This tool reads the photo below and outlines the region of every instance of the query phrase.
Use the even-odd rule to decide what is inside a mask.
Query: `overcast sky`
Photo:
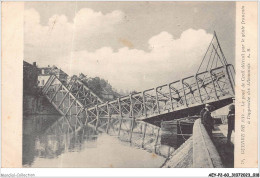
[[[126,90],[141,90],[146,89],[170,82],[192,74],[197,71],[203,56],[211,40],[215,30],[228,62],[233,64],[235,55],[235,2],[25,2],[24,28],[24,52],[25,60],[31,63],[36,61],[39,66],[55,65],[61,68],[70,75],[82,73],[92,77],[99,76],[109,81],[114,88]]]

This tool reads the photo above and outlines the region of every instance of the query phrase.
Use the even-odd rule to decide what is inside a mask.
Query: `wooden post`
[[[157,131],[156,139],[154,147],[155,154],[156,152],[156,148],[159,136],[160,130],[160,128],[158,128],[158,133]]]
[[[158,95],[157,91],[158,87],[157,87],[153,90],[155,90],[156,98],[156,103],[158,111],[158,114],[160,114],[160,110],[159,105]]]
[[[96,105],[96,125],[95,130],[97,131],[98,126],[99,122],[99,116],[98,105]]]
[[[132,140],[132,136],[134,127],[135,118],[133,117],[131,122],[130,135],[130,140],[129,138],[131,144]]]
[[[77,128],[77,124],[78,122],[76,117],[75,130],[74,128],[75,132]],[[72,117],[71,115],[70,117]]]
[[[132,94],[130,94],[129,98],[130,96],[130,112],[132,116],[131,126],[130,131],[130,138],[129,139],[131,144],[133,130],[134,128],[134,123],[135,119],[134,115],[134,111],[132,98]]]
[[[203,102],[200,89],[199,84],[197,78],[197,73],[195,77],[197,88],[199,92],[200,100],[202,104]]]
[[[185,90],[183,81],[185,80],[183,78],[182,81],[182,85],[184,94],[185,102],[186,106],[188,107],[187,99]]]
[[[109,102],[107,102],[107,106],[108,118],[106,131],[107,135],[109,132],[110,123],[111,117],[109,107]]]
[[[87,109],[85,110],[86,118],[85,125],[89,124],[88,123],[88,110]]]
[[[171,147],[169,145],[168,147],[168,153],[167,158],[171,157],[170,156],[170,151]]]
[[[74,99],[70,107],[69,112],[70,117],[72,114],[71,109],[73,105],[75,100]],[[69,98],[69,100],[70,100],[70,99]]]
[[[170,99],[171,105],[172,110],[174,110],[174,108],[172,98],[172,94],[170,84],[168,84],[169,92]]]
[[[147,123],[144,123],[144,129],[142,141],[142,148],[144,148],[144,144],[146,133],[146,131]]]
[[[142,92],[143,96],[143,106],[145,117],[147,117],[147,114],[145,102],[146,102],[145,99],[145,91]]]
[[[84,140],[85,131],[85,128],[83,128],[81,140],[82,140],[82,144]]]
[[[123,120],[122,116],[122,112],[121,107],[120,98],[117,99],[119,108],[120,122],[119,127],[118,138],[120,135],[121,128],[122,122],[122,118]]]
[[[85,111],[83,110],[85,109],[81,108],[80,107],[79,112],[77,112],[77,103],[76,106],[76,113],[78,113],[74,116],[76,116],[76,119],[82,127],[84,124],[82,122],[82,120],[79,116],[80,113]],[[84,116],[83,115],[83,117],[84,117]]]

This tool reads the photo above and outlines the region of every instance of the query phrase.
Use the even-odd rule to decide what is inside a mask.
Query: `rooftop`
[[[38,68],[39,77],[40,76],[45,76],[53,74],[58,75],[64,75],[68,76],[64,71],[58,68],[54,65],[51,67],[48,65],[48,67],[44,67]]]

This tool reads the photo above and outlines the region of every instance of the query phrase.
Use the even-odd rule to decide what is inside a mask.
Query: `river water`
[[[65,126],[65,120],[60,119],[60,116],[50,115],[33,115],[29,116],[24,116],[23,121],[23,167],[44,167],[49,168],[62,167],[66,168],[70,167],[101,168],[105,167],[130,168],[136,167],[139,168],[156,168],[161,166],[164,162],[165,158],[152,153],[147,152],[146,150],[140,149],[130,145],[129,143],[120,141],[117,137],[113,137],[103,133],[98,133],[93,129],[87,127],[78,131],[73,133],[69,132],[64,132]]]

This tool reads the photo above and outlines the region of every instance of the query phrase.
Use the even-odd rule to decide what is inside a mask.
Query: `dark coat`
[[[227,118],[228,120],[228,130],[235,130],[235,111],[234,110],[232,111],[233,110],[229,111]]]
[[[202,124],[204,124],[204,118],[203,117],[206,110],[207,109],[203,108],[200,113],[201,119]]]
[[[203,124],[206,126],[204,127],[213,128],[213,126],[214,122],[210,112],[207,110],[206,110],[203,115]]]

